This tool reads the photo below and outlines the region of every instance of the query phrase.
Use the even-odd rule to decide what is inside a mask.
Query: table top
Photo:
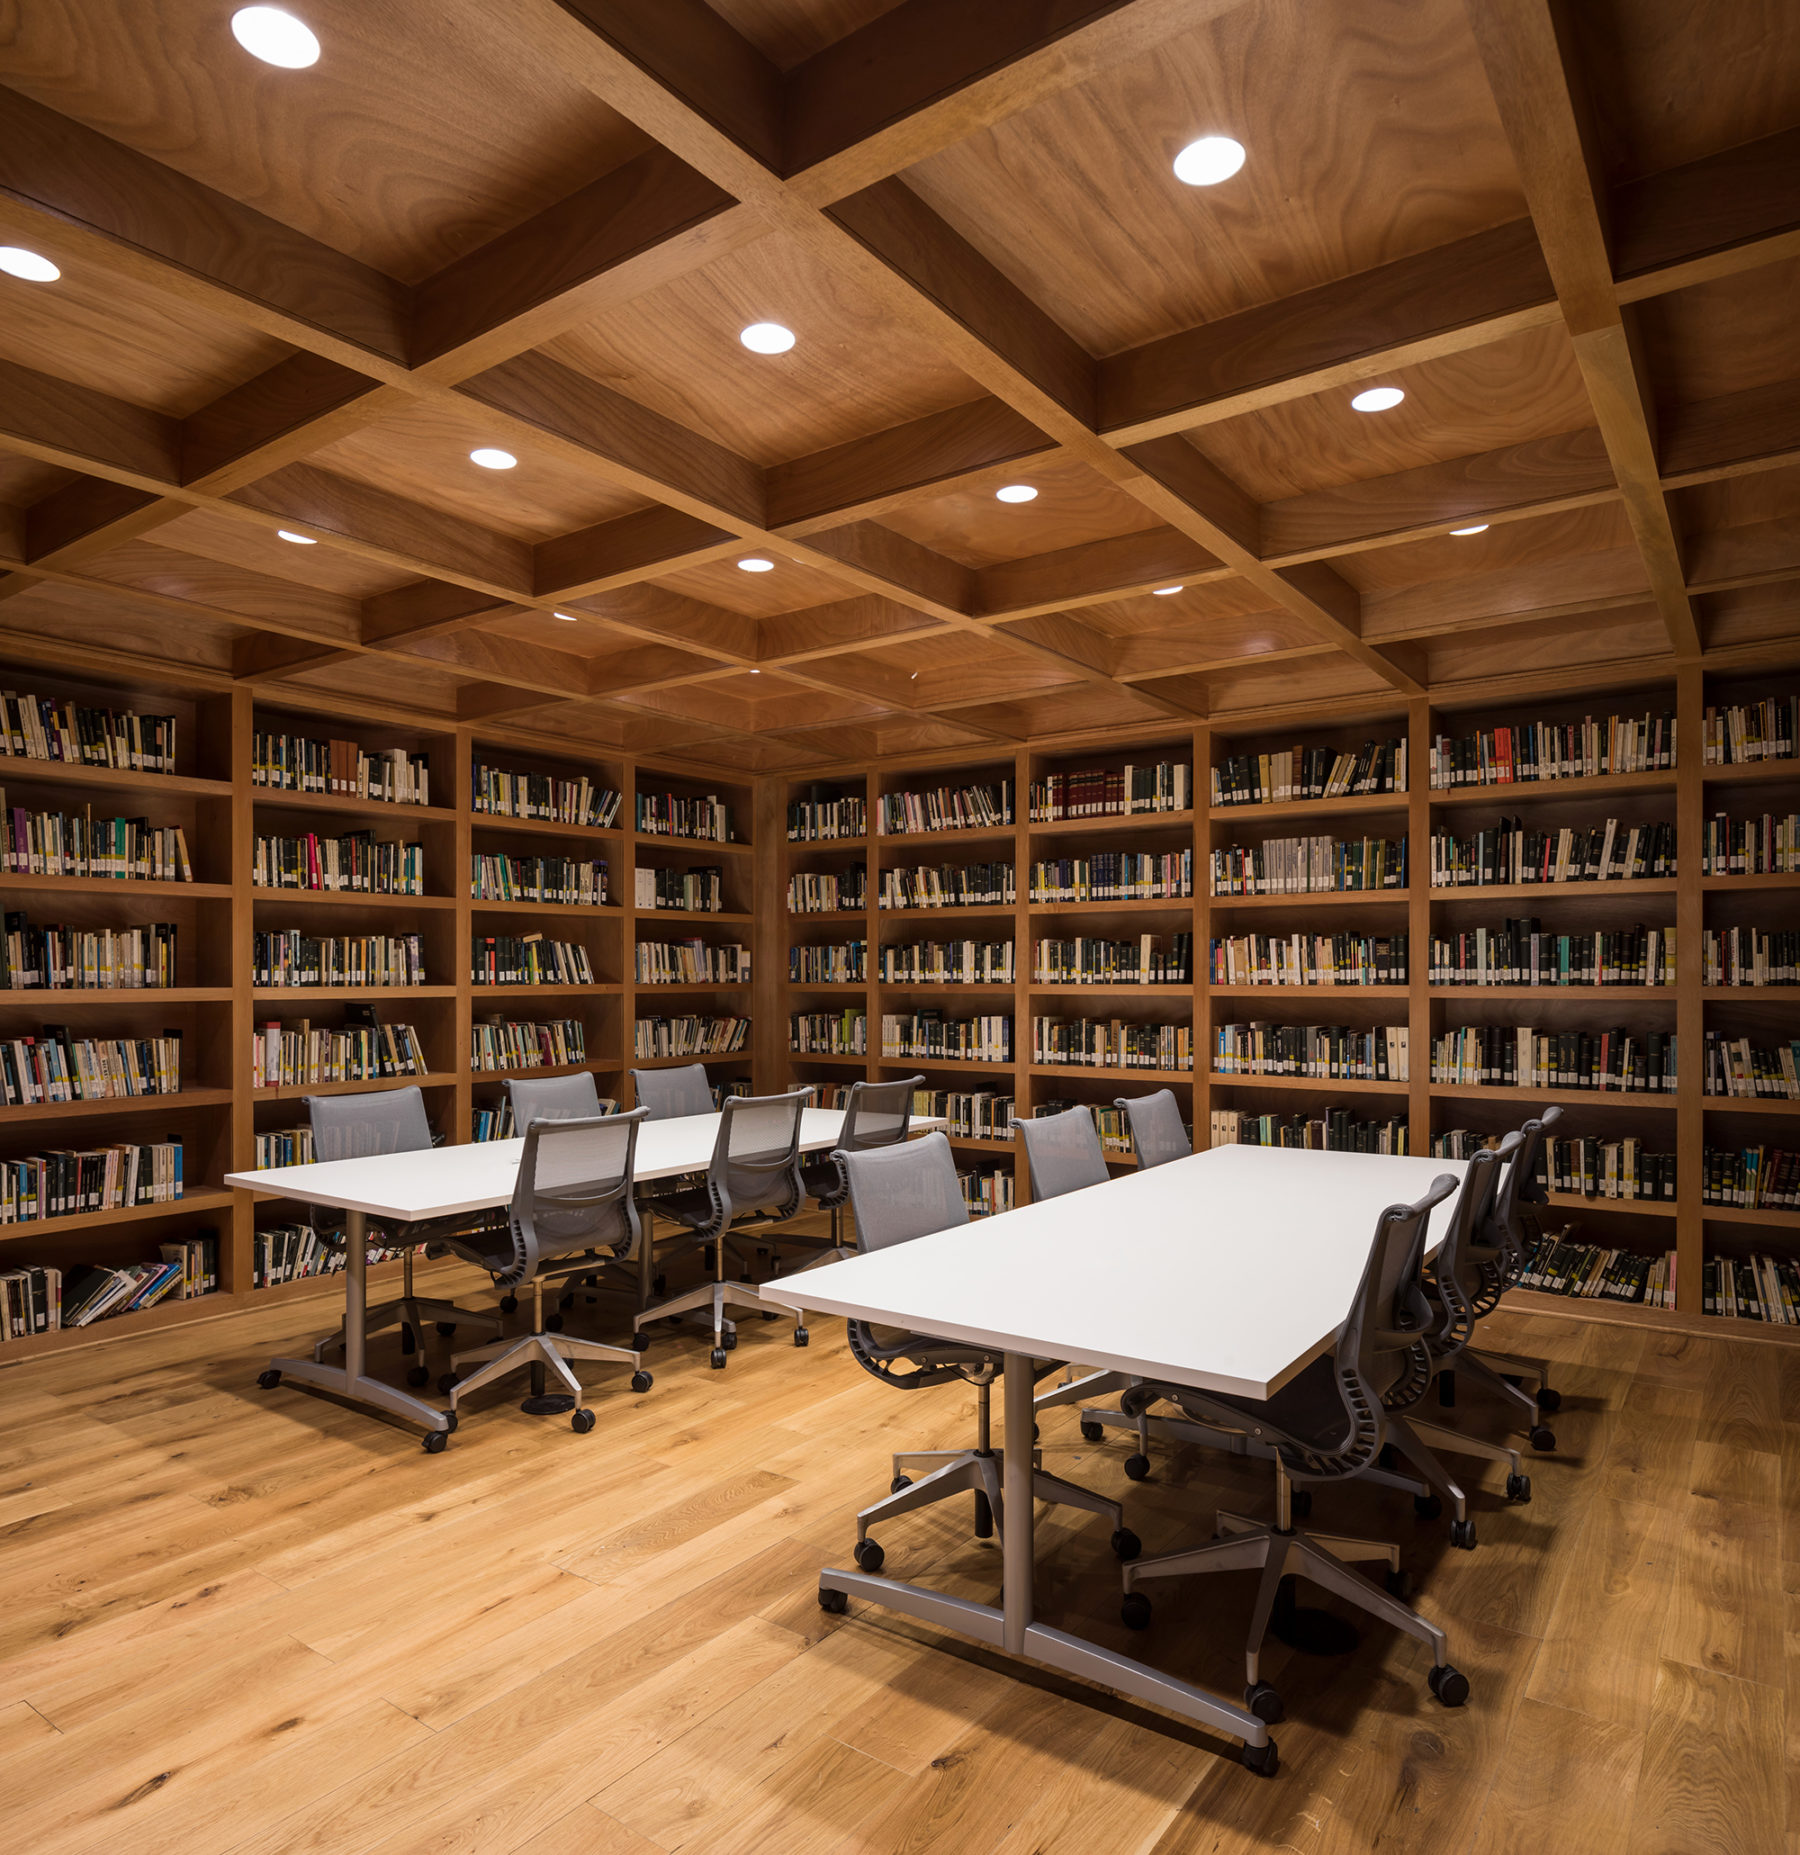
[[[1439,1176],[1463,1177],[1466,1161],[1231,1145],[763,1285],[766,1300],[1047,1359],[1063,1360],[1248,1397],[1265,1398],[1325,1351],[1350,1307],[1382,1209],[1421,1198]],[[1453,1205],[1453,1197],[1434,1211],[1427,1250],[1442,1241]]]
[[[409,1152],[231,1173],[223,1181],[227,1186],[404,1221],[454,1215],[500,1206],[511,1200],[523,1147],[522,1137]],[[642,1182],[704,1170],[711,1159],[721,1116],[717,1113],[644,1122],[639,1129],[635,1177]],[[843,1112],[808,1108],[802,1112],[801,1150],[811,1152],[831,1149],[841,1135]],[[920,1133],[944,1126],[944,1119],[914,1116],[910,1125]]]

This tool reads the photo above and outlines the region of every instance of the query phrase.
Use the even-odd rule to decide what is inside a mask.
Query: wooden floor
[[[1454,1553],[1402,1496],[1320,1495],[1318,1521],[1397,1536],[1475,1689],[1468,1708],[1448,1713],[1427,1696],[1417,1646],[1374,1627],[1350,1659],[1271,1656],[1264,1667],[1288,1697],[1277,1780],[1251,1777],[1225,1742],[1056,1678],[1018,1682],[991,1655],[859,1606],[840,1621],[816,1608],[816,1569],[846,1559],[853,1509],[886,1489],[889,1450],[965,1441],[971,1399],[957,1387],[900,1396],[862,1374],[829,1320],[796,1352],[782,1323],[750,1322],[727,1372],[711,1372],[699,1337],[663,1343],[647,1397],[593,1367],[595,1432],[519,1413],[516,1390],[471,1413],[445,1454],[315,1398],[253,1384],[263,1358],[321,1324],[325,1305],[268,1311],[0,1370],[0,1752],[7,1847],[23,1852],[555,1855],[829,1855],[1228,1855],[1235,1850],[1544,1851],[1573,1855],[1800,1850],[1791,1747],[1800,1747],[1800,1694],[1788,1632],[1800,1626],[1800,1360],[1793,1351],[1524,1317],[1504,1337],[1565,1362],[1557,1455],[1536,1460],[1529,1507],[1478,1497],[1479,1549]],[[1134,1639],[1117,1624],[1117,1581],[1102,1525],[1040,1509],[1040,1605],[1052,1620],[1227,1690],[1238,1686],[1247,1577],[1160,1586],[1156,1627]],[[1071,1411],[1044,1422],[1047,1466],[1119,1495],[1151,1551],[1203,1537],[1217,1501],[1261,1511],[1265,1472],[1195,1452],[1159,1458],[1152,1482],[1127,1483],[1118,1444],[1083,1445]],[[982,1596],[997,1587],[997,1552],[969,1538],[962,1501],[887,1529],[888,1570]]]

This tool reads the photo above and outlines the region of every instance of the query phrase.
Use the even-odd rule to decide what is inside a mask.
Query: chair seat
[[[658,1217],[670,1219],[696,1232],[709,1232],[716,1222],[717,1209],[709,1189],[701,1188],[655,1198],[651,1203]],[[793,1214],[778,1205],[770,1207],[740,1206],[736,1208],[736,1217],[755,1215],[777,1217]]]
[[[847,1189],[842,1173],[834,1162],[826,1161],[804,1165],[801,1170],[802,1183],[807,1196],[828,1206],[833,1201],[840,1202],[847,1197]]]
[[[1307,1450],[1329,1452],[1342,1444],[1347,1425],[1346,1412],[1338,1386],[1335,1360],[1330,1354],[1317,1359],[1267,1401],[1170,1385],[1164,1392],[1188,1415],[1200,1421],[1225,1421],[1247,1428],[1257,1428],[1267,1437],[1275,1434]]]

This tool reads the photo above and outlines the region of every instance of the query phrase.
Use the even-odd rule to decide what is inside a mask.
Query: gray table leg
[[[414,1424],[429,1432],[447,1432],[455,1425],[452,1415],[366,1374],[366,1322],[367,1300],[366,1261],[366,1215],[351,1209],[346,1213],[345,1320],[344,1366],[337,1367],[307,1358],[275,1358],[269,1369],[280,1374],[282,1382],[327,1392],[360,1408]]]
[[[1003,1609],[858,1571],[829,1569],[820,1573],[820,1591],[844,1593],[970,1637],[1025,1660],[1049,1666],[1244,1740],[1246,1764],[1269,1773],[1276,1757],[1266,1724],[1241,1706],[1133,1660],[1033,1620],[1034,1523],[1032,1480],[1034,1469],[1033,1362],[1023,1355],[1006,1355],[1004,1379],[1004,1480]]]

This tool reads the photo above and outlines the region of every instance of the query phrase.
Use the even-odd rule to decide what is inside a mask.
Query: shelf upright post
[[[864,839],[865,870],[863,928],[865,947],[865,968],[863,1002],[866,1046],[865,1079],[880,1078],[880,998],[877,988],[881,926],[876,828],[879,785],[877,764],[871,763],[864,773],[865,830]]]
[[[1701,1060],[1704,1031],[1701,948],[1704,920],[1704,893],[1700,862],[1705,806],[1703,739],[1705,677],[1699,662],[1679,665],[1676,672],[1676,919],[1678,968],[1675,975],[1678,1060],[1676,1168],[1677,1198],[1676,1238],[1677,1312],[1694,1316],[1702,1313],[1704,1104]]]
[[[1015,977],[1011,1000],[1013,1053],[1012,1085],[1015,1117],[1027,1118],[1034,1114],[1037,1079],[1032,1072],[1033,1004],[1030,989],[1035,953],[1029,902],[1029,876],[1032,853],[1029,812],[1033,760],[1029,746],[1021,743],[1014,756],[1015,820],[1012,855],[1015,873],[1015,902],[1013,912],[1013,932]],[[1013,1185],[1015,1206],[1030,1202],[1022,1144],[1014,1136]]]
[[[620,999],[617,1059],[621,1076],[627,1076],[635,1060],[635,1026],[637,1015],[636,958],[638,926],[636,896],[636,870],[641,848],[636,842],[637,761],[628,757],[621,761],[621,797],[618,818],[621,868],[618,873],[620,913]],[[635,1096],[629,1106],[638,1106]]]
[[[753,964],[749,1001],[752,1018],[751,1040],[753,1088],[759,1093],[774,1092],[781,1077],[791,1073],[786,1050],[786,1014],[779,1009],[786,972],[786,887],[790,854],[786,839],[786,780],[760,779],[753,789],[752,927],[748,936]]]
[[[1429,978],[1429,955],[1432,921],[1430,838],[1432,823],[1429,757],[1434,718],[1428,697],[1410,698],[1407,709],[1408,1012],[1409,1039],[1408,1144],[1413,1155],[1430,1156],[1433,1133],[1431,1078],[1432,1005]]]
[[[1211,1147],[1210,1055],[1213,1046],[1212,993],[1210,974],[1211,921],[1210,916],[1211,772],[1214,743],[1211,723],[1203,721],[1195,726],[1192,750],[1192,868],[1191,925],[1193,997],[1192,1006],[1192,1078],[1191,1097],[1194,1147],[1197,1152]]]
[[[448,878],[454,902],[451,954],[456,990],[452,1013],[452,1065],[456,1077],[449,1138],[458,1143],[473,1137],[473,934],[472,881],[474,735],[470,726],[458,726],[449,738],[452,865]],[[433,884],[428,871],[425,884],[429,893]]]
[[[229,902],[226,957],[231,995],[229,1030],[231,1093],[229,1153],[231,1170],[250,1169],[254,1162],[254,1094],[251,1072],[251,1043],[256,1024],[253,983],[254,893],[251,883],[255,843],[253,766],[255,725],[253,687],[240,682],[226,696],[228,740],[231,898]],[[254,1197],[247,1192],[235,1189],[220,1246],[220,1292],[248,1304],[252,1283]]]

